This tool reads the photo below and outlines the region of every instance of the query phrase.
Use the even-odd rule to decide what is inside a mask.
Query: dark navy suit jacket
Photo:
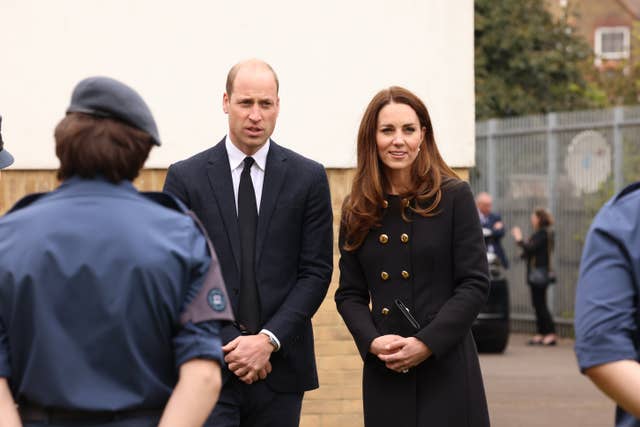
[[[272,372],[265,380],[273,390],[281,392],[300,392],[318,387],[311,319],[326,295],[333,268],[333,219],[328,181],[323,166],[271,141],[267,158],[256,237],[256,277],[261,307],[262,327],[274,333],[281,342],[281,350],[271,355]],[[234,311],[237,312],[240,286],[240,243],[234,193],[229,161],[223,138],[217,145],[186,160],[170,165],[163,190],[176,196],[198,215],[215,246]],[[223,344],[240,335],[238,329],[231,324],[222,329]]]
[[[492,235],[487,239],[487,245],[492,244],[494,249],[495,254],[496,254],[505,268],[508,268],[509,266],[508,260],[501,244],[501,240],[504,236],[505,232],[505,227],[499,229],[495,229],[495,224],[502,221],[501,215],[494,213],[490,213],[483,222],[481,218],[481,223],[482,227],[490,229],[492,231]]]

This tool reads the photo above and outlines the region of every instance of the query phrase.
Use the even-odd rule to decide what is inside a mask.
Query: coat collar
[[[93,178],[84,178],[77,176],[73,176],[63,181],[55,192],[79,192],[93,192],[91,193],[99,192],[108,193],[125,191],[129,193],[138,193],[137,189],[133,186],[132,182],[127,180],[123,180],[116,184],[109,181],[101,175],[98,175]]]
[[[219,143],[212,148],[208,159],[207,174],[212,191],[224,224],[224,228],[227,234],[236,264],[238,271],[240,270],[240,263],[241,255],[240,250],[239,229],[235,207],[235,199],[228,157],[225,145],[225,139],[222,139]]]

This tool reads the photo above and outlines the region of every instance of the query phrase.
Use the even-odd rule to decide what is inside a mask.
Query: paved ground
[[[562,339],[557,347],[533,347],[525,345],[529,336],[521,335],[512,335],[506,353],[499,355],[484,354],[480,356],[491,419],[492,427],[550,427],[554,426],[571,427],[604,427],[613,426],[614,408],[613,404],[597,390],[590,381],[579,373],[575,360],[572,340]]]

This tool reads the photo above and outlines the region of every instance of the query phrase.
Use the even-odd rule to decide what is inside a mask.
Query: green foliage
[[[524,115],[576,109],[603,107],[607,96],[598,86],[589,82],[585,75],[586,64],[593,64],[591,49],[585,41],[574,35],[566,19],[556,21],[547,10],[543,0],[475,0],[476,115],[478,119]]]
[[[604,105],[609,106],[636,104],[640,103],[640,61],[614,61],[606,62],[599,67],[585,67],[585,74],[594,87],[597,87],[604,97]],[[640,58],[640,22],[634,22],[631,31],[631,45],[632,49],[631,54],[631,58]]]

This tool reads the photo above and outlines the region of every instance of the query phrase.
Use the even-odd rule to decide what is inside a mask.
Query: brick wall
[[[357,427],[362,426],[361,375],[362,363],[352,339],[342,320],[336,310],[333,299],[339,275],[338,270],[338,261],[337,236],[341,204],[348,192],[353,178],[353,170],[328,169],[334,215],[334,230],[336,241],[334,248],[334,274],[327,296],[313,320],[319,377],[321,387],[306,394],[303,404],[301,427],[333,427],[342,426]],[[25,194],[52,190],[58,185],[54,171],[34,170],[9,170],[2,171],[0,178],[0,212],[4,212]],[[158,190],[162,188],[166,171],[149,169],[142,172],[134,184],[141,190]],[[467,170],[457,170],[461,177],[468,179]]]

